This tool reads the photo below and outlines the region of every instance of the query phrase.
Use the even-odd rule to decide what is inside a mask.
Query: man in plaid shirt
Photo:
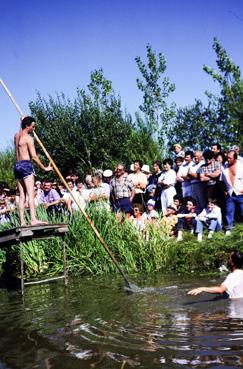
[[[125,167],[123,163],[119,163],[115,170],[115,177],[111,181],[110,186],[111,184],[111,193],[113,201],[113,209],[116,213],[121,211],[124,212],[127,218],[131,217],[132,211],[132,201],[135,194],[134,184],[132,182],[125,173]]]
[[[221,173],[221,168],[220,163],[214,160],[214,155],[213,151],[209,150],[205,150],[203,154],[204,160],[205,160],[205,164],[201,166],[199,170],[200,180],[206,184],[206,192],[207,202],[209,198],[217,198],[217,194],[215,192],[215,187]]]

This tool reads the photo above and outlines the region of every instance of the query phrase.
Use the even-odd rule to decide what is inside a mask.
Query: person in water
[[[222,293],[226,292],[231,299],[243,298],[243,272],[242,268],[243,264],[243,254],[239,251],[233,251],[228,258],[228,266],[231,272],[226,278],[222,284],[218,286],[206,287],[201,287],[190,290],[187,294],[193,295],[197,295],[202,292],[215,293]]]
[[[31,225],[44,224],[36,218],[36,214],[34,202],[34,198],[35,194],[34,189],[34,170],[33,165],[31,161],[32,160],[42,169],[47,172],[52,170],[51,164],[45,167],[41,162],[39,158],[36,153],[34,142],[33,138],[28,134],[34,131],[35,127],[35,119],[29,116],[27,116],[21,119],[21,130],[15,135],[14,139],[16,155],[17,160],[15,164],[14,170],[15,178],[17,181],[19,192],[19,204],[20,220],[21,226],[25,226],[26,224],[24,213],[25,209],[26,197],[28,197],[28,201],[30,212],[30,219]]]

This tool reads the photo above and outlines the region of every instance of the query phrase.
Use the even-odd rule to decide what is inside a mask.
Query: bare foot
[[[42,221],[38,220],[34,220],[36,221],[31,221],[31,225],[33,226],[38,225],[46,225],[49,223],[47,222]]]
[[[25,222],[23,224],[22,222],[20,226],[22,227],[26,227],[27,225]]]

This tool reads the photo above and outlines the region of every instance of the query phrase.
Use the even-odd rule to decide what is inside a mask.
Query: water
[[[124,290],[124,284],[120,277],[71,278],[66,289],[61,281],[43,285],[27,286],[24,300],[16,291],[0,290],[0,369],[31,368],[58,369],[79,368],[115,369],[142,368],[148,369],[193,368],[241,368],[243,364],[243,301],[232,301],[207,294],[195,297],[186,294],[189,289],[196,286],[215,283],[219,281],[201,279],[163,278],[160,274],[149,278],[139,277],[130,278],[136,285],[147,287],[161,287],[157,293],[149,289],[142,293],[127,294]]]

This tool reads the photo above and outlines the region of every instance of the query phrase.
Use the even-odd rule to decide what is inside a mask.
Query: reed
[[[205,239],[202,243],[197,242],[195,236],[188,234],[182,242],[178,242],[174,239],[168,237],[166,230],[162,225],[158,227],[151,225],[148,231],[148,242],[143,235],[136,230],[130,222],[117,223],[115,214],[99,210],[91,206],[88,210],[88,214],[125,272],[130,274],[142,272],[147,273],[158,271],[165,273],[195,273],[216,272],[218,267],[225,261],[227,253],[234,248],[243,251],[243,225],[236,226],[230,237],[225,237],[223,232],[217,232],[211,240]],[[66,222],[70,228],[66,236],[67,252],[67,261],[69,273],[78,274],[111,274],[117,272],[116,268],[103,248],[98,241],[89,225],[84,218],[78,211],[71,220],[67,215],[51,219],[52,223]],[[63,269],[62,248],[62,240],[58,238],[45,240],[35,240],[25,244],[23,253],[27,277],[36,277],[42,275],[58,275]],[[0,249],[0,273],[2,273],[5,259],[5,252]],[[48,220],[45,210],[40,208],[38,212],[39,219]],[[15,227],[19,219],[13,216],[11,222],[4,227]],[[13,246],[13,253],[18,254],[18,246]]]

